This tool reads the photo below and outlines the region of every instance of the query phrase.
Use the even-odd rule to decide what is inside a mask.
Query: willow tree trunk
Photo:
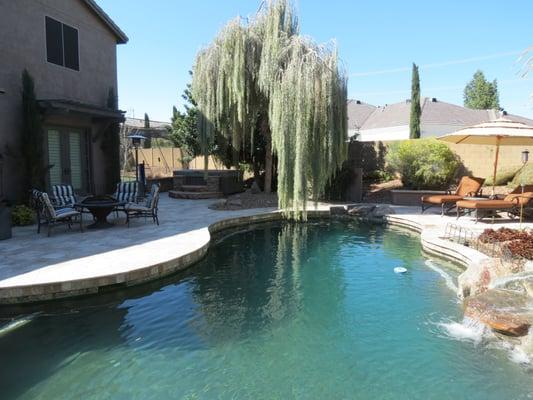
[[[272,139],[268,121],[268,118],[263,118],[261,124],[261,133],[264,137],[266,142],[265,149],[265,172],[264,189],[264,193],[271,193],[272,179],[272,163],[273,159],[272,152]]]

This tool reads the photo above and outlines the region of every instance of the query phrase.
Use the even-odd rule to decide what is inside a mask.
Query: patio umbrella
[[[514,145],[529,146],[533,146],[533,127],[520,122],[516,122],[505,118],[501,118],[488,122],[479,124],[469,127],[463,128],[455,132],[438,137],[439,140],[457,144],[468,144],[491,145],[496,146],[496,150],[493,173],[493,187],[492,192],[494,194],[500,146]]]

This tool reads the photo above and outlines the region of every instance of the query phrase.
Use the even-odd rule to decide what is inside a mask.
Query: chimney
[[[436,103],[437,102],[437,98],[433,97],[431,100],[431,102]]]
[[[361,104],[361,101],[360,100],[356,100],[356,104]]]

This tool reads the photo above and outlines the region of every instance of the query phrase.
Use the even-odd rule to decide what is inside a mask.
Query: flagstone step
[[[180,191],[172,190],[167,193],[169,193],[169,197],[179,199],[204,199],[219,198],[223,197],[223,192],[202,192]]]
[[[207,185],[181,185],[181,190],[185,192],[208,192],[209,190]]]

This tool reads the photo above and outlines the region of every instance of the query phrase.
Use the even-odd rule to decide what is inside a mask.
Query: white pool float
[[[406,271],[408,270],[404,267],[395,267],[394,270],[395,273],[400,274],[408,272]]]

